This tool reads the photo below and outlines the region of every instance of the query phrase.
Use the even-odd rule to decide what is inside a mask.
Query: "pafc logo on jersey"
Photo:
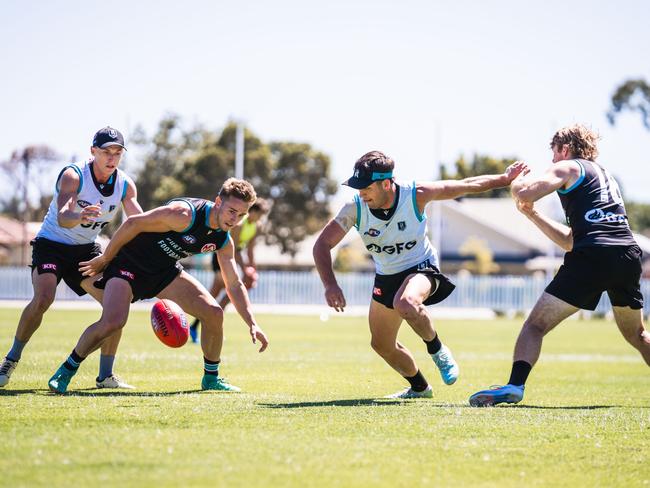
[[[398,230],[402,231],[405,230],[406,226],[406,222],[404,221],[399,221],[397,225],[398,226]]]
[[[93,205],[91,203],[84,200],[77,200],[77,205],[78,205],[82,208],[84,208],[88,206]]]
[[[364,233],[364,235],[368,235],[372,237],[376,237],[380,235],[380,231],[376,229],[372,228],[369,229],[369,230]]]
[[[190,235],[186,235],[182,237],[183,241],[189,244],[193,244],[195,243],[197,239],[194,236]]]
[[[203,245],[200,251],[202,253],[214,252],[217,249],[215,244],[211,243]]]

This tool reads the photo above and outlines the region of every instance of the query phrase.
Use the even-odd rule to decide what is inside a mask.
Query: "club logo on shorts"
[[[217,248],[215,244],[211,243],[203,245],[200,251],[202,253],[215,252]]]
[[[402,231],[405,230],[406,226],[406,222],[404,221],[399,221],[397,225],[398,225],[398,230]]]
[[[376,237],[380,235],[380,231],[376,229],[372,228],[369,229],[369,230],[364,233],[364,235],[368,235],[372,237]]]
[[[78,205],[82,208],[84,208],[88,206],[93,205],[91,203],[84,200],[77,200],[77,205]]]
[[[134,280],[135,278],[135,274],[127,270],[124,270],[120,269],[119,271],[121,276],[123,276],[131,280]]]
[[[52,270],[56,271],[57,267],[55,263],[46,263],[41,265],[41,269],[44,270]]]
[[[190,235],[186,235],[182,237],[183,241],[189,244],[193,244],[195,243],[197,239],[194,236]]]
[[[382,296],[382,292],[381,288],[377,287],[373,287],[373,295],[378,296]]]

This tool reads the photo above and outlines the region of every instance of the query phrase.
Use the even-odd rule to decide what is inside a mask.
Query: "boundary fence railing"
[[[444,307],[469,308],[486,308],[499,312],[515,312],[530,310],[548,282],[544,279],[534,276],[470,276],[450,276],[457,287],[450,297],[443,302]],[[323,289],[319,277],[315,272],[298,272],[264,271],[260,273],[258,287],[250,291],[251,301],[258,304],[283,305],[324,305]],[[0,300],[23,300],[30,299],[33,293],[29,268],[23,267],[0,267]],[[374,276],[370,273],[340,273],[336,276],[345,294],[348,305],[365,305],[369,304]],[[70,300],[92,300],[88,297],[79,297],[62,283],[57,290],[57,299]],[[212,271],[202,270],[190,270],[188,271],[208,287],[214,277]],[[650,280],[642,280],[642,291],[645,298],[645,314],[650,313]],[[611,306],[605,293],[595,312],[602,313],[609,311]]]

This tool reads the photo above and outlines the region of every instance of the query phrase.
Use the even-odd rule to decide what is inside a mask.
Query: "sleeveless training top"
[[[229,239],[229,233],[220,229],[214,229],[209,226],[209,217],[214,203],[207,200],[195,198],[177,198],[168,202],[180,201],[185,202],[192,210],[192,221],[184,231],[150,232],[140,233],[125,245],[119,252],[134,262],[152,272],[157,272],[167,269],[181,259],[195,254],[213,252],[225,246]]]
[[[625,246],[636,245],[629,226],[622,197],[617,183],[607,170],[596,163],[581,159],[575,159],[581,169],[580,177],[571,187],[565,190],[557,190],[569,225],[572,229],[573,239],[573,248],[607,246]]]
[[[104,185],[96,182],[92,173],[92,159],[79,163],[73,163],[62,169],[57,178],[53,197],[41,227],[36,237],[44,238],[64,244],[77,245],[93,243],[100,232],[115,216],[126,194],[128,186],[125,174],[117,168]],[[60,187],[61,174],[69,168],[73,168],[79,175],[79,186],[77,191],[75,211],[79,212],[84,207],[99,203],[101,207],[101,215],[95,222],[79,224],[71,228],[66,228],[59,226],[57,217],[59,209],[57,203]]]
[[[238,250],[244,249],[257,233],[257,222],[253,223],[248,221],[248,215],[243,220],[241,224],[241,228],[239,236],[239,241],[237,245]]]
[[[376,273],[382,275],[395,274],[406,270],[428,259],[434,266],[439,267],[436,253],[427,236],[426,216],[419,212],[416,201],[416,186],[414,181],[412,184],[399,184],[399,196],[394,213],[389,220],[383,220],[376,217],[372,214],[366,203],[362,201],[357,194],[354,198],[357,210],[357,217],[355,225],[366,247],[371,254],[376,266]]]

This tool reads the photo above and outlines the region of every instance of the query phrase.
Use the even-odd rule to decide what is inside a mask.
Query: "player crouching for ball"
[[[203,324],[201,342],[204,358],[204,374],[201,384],[202,390],[241,391],[238,387],[228,384],[218,375],[223,339],[223,310],[201,283],[186,272],[178,262],[181,258],[211,251],[216,252],[229,295],[238,312],[249,327],[253,343],[260,342],[260,353],[268,347],[267,337],[255,321],[246,289],[236,270],[233,241],[229,233],[246,215],[257,196],[253,187],[248,181],[230,178],[223,185],[215,201],[192,198],[176,198],[162,206],[141,214],[129,217],[117,230],[103,254],[89,261],[80,263],[80,270],[84,276],[92,276],[104,270],[103,276],[94,285],[104,289],[103,313],[100,319],[85,330],[71,354],[48,382],[50,389],[57,393],[64,393],[82,361],[116,331],[121,329],[126,323],[131,302],[147,298],[157,297],[174,301],[186,312],[200,319]]]

